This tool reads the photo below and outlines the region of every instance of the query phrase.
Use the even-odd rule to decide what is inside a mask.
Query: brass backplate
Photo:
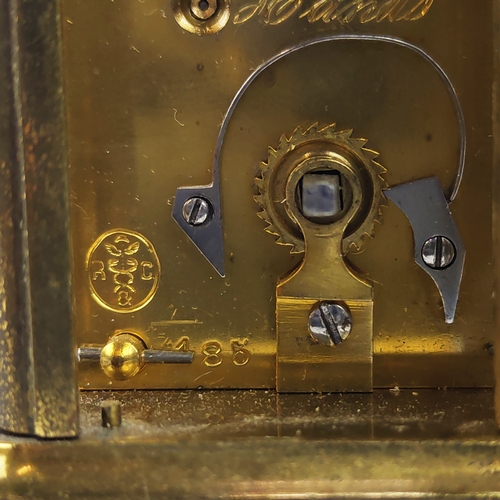
[[[170,217],[176,187],[206,184],[212,180],[211,164],[220,124],[235,94],[256,67],[285,49],[333,33],[381,34],[401,38],[425,50],[449,75],[463,106],[468,131],[467,162],[461,190],[451,209],[468,252],[456,322],[446,326],[439,295],[431,279],[415,264],[412,231],[402,212],[389,203],[372,239],[347,259],[373,283],[373,386],[378,387],[484,387],[493,385],[493,360],[484,346],[493,340],[492,205],[492,165],[493,1],[448,0],[299,1],[236,0],[230,3],[227,24],[223,16],[202,34],[191,33],[180,26],[173,13],[177,6],[161,0],[63,0],[64,59],[71,188],[75,297],[75,325],[78,344],[103,346],[117,331],[139,334],[150,348],[189,349],[195,353],[192,365],[149,365],[129,381],[111,381],[96,363],[80,363],[79,383],[82,388],[274,388],[276,384],[276,287],[278,280],[296,266],[302,257],[276,244],[257,215],[253,178],[282,134],[290,135],[297,126],[336,123],[339,129],[353,129],[377,151],[389,186],[436,175],[448,195],[456,175],[460,148],[457,117],[447,90],[434,68],[418,55],[402,47],[372,42],[338,41],[319,44],[295,52],[266,69],[250,86],[235,111],[226,134],[221,159],[221,184],[224,225],[226,278],[219,276]],[[105,259],[115,259],[114,270],[133,269],[129,284],[141,291],[130,303],[115,292],[116,278]],[[137,241],[141,245],[128,264],[124,252]]]

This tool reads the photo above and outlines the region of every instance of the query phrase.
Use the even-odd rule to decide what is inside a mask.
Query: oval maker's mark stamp
[[[158,288],[160,273],[160,263],[156,252],[151,242],[141,234],[134,231],[123,229],[114,229],[104,233],[93,243],[88,252],[86,264],[91,295],[101,307],[120,313],[128,313],[140,310],[152,300]]]

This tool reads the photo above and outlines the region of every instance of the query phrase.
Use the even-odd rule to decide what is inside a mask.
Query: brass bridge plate
[[[276,388],[276,283],[302,259],[276,244],[257,215],[254,180],[270,146],[302,124],[336,124],[340,130],[352,129],[379,153],[388,186],[436,175],[448,195],[456,174],[460,147],[457,117],[445,84],[429,63],[404,47],[352,40],[327,42],[299,50],[270,66],[249,87],[236,108],[225,137],[220,164],[226,274],[222,279],[171,218],[172,204],[177,187],[211,183],[211,167],[219,126],[234,96],[255,68],[285,49],[333,33],[377,34],[400,38],[423,49],[446,71],[457,92],[467,121],[467,162],[462,187],[451,209],[468,253],[456,321],[446,326],[439,295],[430,277],[415,265],[412,231],[403,213],[390,203],[383,211],[383,221],[358,254],[351,252],[347,259],[366,274],[373,284],[373,387],[476,387],[493,385],[493,362],[484,346],[493,340],[492,203],[492,162],[493,2],[462,0],[320,0],[234,0],[204,34],[191,33],[179,25],[174,14],[176,6],[162,0],[63,0],[64,62],[68,124],[73,240],[76,338],[79,346],[104,346],[117,331],[139,334],[148,348],[195,352],[191,365],[150,364],[129,381],[110,381],[97,362],[79,364],[79,381],[81,388]]]

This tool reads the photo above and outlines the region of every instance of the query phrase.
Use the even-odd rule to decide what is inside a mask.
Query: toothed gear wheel
[[[254,199],[263,210],[257,215],[268,223],[267,232],[277,237],[277,244],[291,246],[291,253],[302,253],[305,249],[303,235],[297,222],[290,217],[285,207],[285,190],[286,182],[292,166],[297,164],[300,160],[325,151],[332,151],[342,155],[355,165],[363,190],[363,201],[359,210],[346,228],[343,243],[343,253],[360,250],[365,239],[374,237],[374,224],[382,221],[381,212],[385,199],[382,190],[387,187],[383,175],[387,170],[374,160],[380,154],[365,147],[367,140],[351,137],[353,130],[336,131],[336,125],[332,124],[321,129],[315,124],[307,128],[297,127],[290,138],[282,135],[277,149],[268,147],[268,161],[261,163],[260,171],[255,181],[258,192]]]

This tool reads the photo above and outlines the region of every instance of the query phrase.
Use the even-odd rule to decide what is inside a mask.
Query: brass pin
[[[116,428],[120,427],[122,422],[121,409],[121,402],[114,400],[110,401],[104,401],[101,405],[102,427],[109,428]]]

